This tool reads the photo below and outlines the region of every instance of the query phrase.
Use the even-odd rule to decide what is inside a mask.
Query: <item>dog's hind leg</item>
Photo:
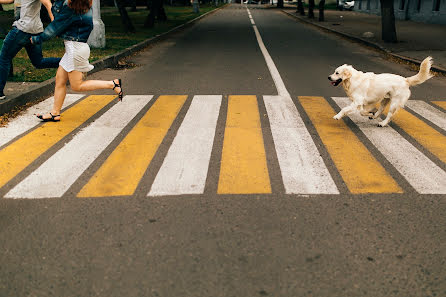
[[[369,117],[369,119],[375,119],[379,117],[390,102],[390,98],[384,98],[381,102],[381,103],[378,109],[374,114],[373,116]]]
[[[379,122],[378,125],[379,127],[383,127],[387,125],[391,120],[391,119],[401,107],[398,101],[393,101],[390,105],[390,107],[386,117],[383,121]]]
[[[389,123],[392,117],[399,109],[404,108],[404,106],[411,94],[410,90],[406,89],[395,95],[389,99],[390,101],[390,107],[386,117],[384,120],[378,123],[378,126],[383,127]]]
[[[364,116],[370,117],[374,115],[375,111],[374,112],[375,106],[375,104],[371,104],[366,106],[362,105],[360,108],[360,113],[363,117]]]

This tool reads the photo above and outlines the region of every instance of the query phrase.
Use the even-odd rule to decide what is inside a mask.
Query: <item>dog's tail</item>
[[[430,69],[433,63],[432,59],[433,58],[429,56],[422,61],[419,72],[415,75],[407,78],[406,79],[409,84],[409,86],[412,86],[420,84],[424,82],[434,76],[430,73]]]

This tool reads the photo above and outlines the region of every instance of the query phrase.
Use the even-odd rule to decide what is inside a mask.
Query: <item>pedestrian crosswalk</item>
[[[392,194],[397,193],[446,194],[446,101],[439,100],[430,102],[412,100],[397,114],[389,127],[378,128],[376,121],[354,114],[342,121],[337,121],[332,118],[337,111],[348,104],[348,98],[334,97],[301,96],[294,98],[286,96],[220,95],[128,95],[119,103],[115,96],[69,94],[66,100],[61,123],[40,123],[32,114],[48,110],[52,103],[52,97],[36,105],[0,129],[0,198],[61,198],[128,197],[136,194],[151,197],[160,196],[213,194],[222,196],[236,194],[316,194]]]

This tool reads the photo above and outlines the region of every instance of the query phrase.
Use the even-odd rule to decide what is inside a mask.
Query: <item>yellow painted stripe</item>
[[[337,121],[332,118],[335,112],[324,98],[320,97],[298,97],[301,103],[316,129],[320,137],[348,188],[353,193],[387,193],[402,192],[402,190],[390,175],[386,171],[382,166],[372,155],[353,132],[347,126],[344,121]]]
[[[51,147],[82,124],[106,105],[112,101],[117,96],[105,96],[96,95],[88,97],[69,109],[63,113],[61,122],[55,123],[52,122],[46,123],[22,137],[0,151],[0,187],[4,186],[9,181]]]
[[[228,109],[223,148],[218,188],[218,193],[223,194],[240,194],[263,193],[271,193],[271,189],[269,176],[258,108],[256,96],[229,96]]]
[[[415,116],[405,110],[399,110],[396,115],[393,116],[392,121],[400,127],[407,133],[428,150],[437,157],[443,162],[446,163],[446,137]]]
[[[444,109],[446,110],[446,101],[431,101],[438,106],[439,106]]]
[[[154,104],[129,133],[90,180],[77,195],[79,197],[95,197],[132,195],[135,191],[141,179],[154,156],[158,148],[187,98],[184,94],[177,96],[160,96]]]

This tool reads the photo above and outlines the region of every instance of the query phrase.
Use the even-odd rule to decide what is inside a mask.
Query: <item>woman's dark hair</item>
[[[68,2],[68,6],[72,9],[78,14],[83,14],[87,12],[91,8],[92,4],[92,0],[69,0]]]

